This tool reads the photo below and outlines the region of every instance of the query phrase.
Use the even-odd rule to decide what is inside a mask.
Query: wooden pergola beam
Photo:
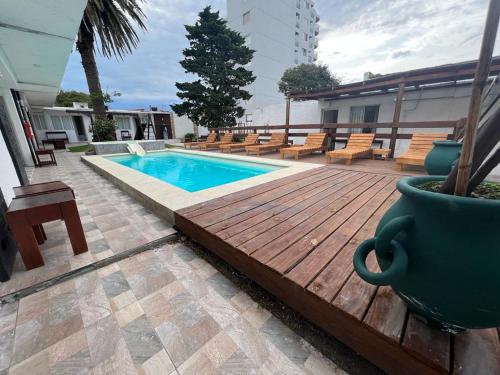
[[[398,129],[397,125],[399,124],[400,117],[403,99],[405,91],[405,80],[399,83],[397,97],[396,96],[395,108],[393,116],[393,127],[391,131],[391,135],[389,147],[391,150],[389,157],[393,158],[395,149],[397,137]]]

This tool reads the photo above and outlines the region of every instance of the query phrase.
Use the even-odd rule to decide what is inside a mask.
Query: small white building
[[[317,52],[319,28],[319,17],[313,0],[286,0],[276,1],[254,0],[227,0],[227,18],[229,27],[239,32],[246,40],[247,47],[256,50],[252,62],[246,67],[256,75],[256,80],[246,88],[254,97],[244,104],[248,114],[252,114],[258,109],[281,101],[282,95],[278,90],[278,84],[285,70],[300,64],[316,62],[317,58]]]

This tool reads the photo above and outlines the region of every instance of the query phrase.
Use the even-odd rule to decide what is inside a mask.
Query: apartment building
[[[259,0],[227,0],[227,13],[228,25],[245,37],[248,46],[256,51],[253,59],[247,68],[253,71],[257,79],[247,88],[254,97],[243,105],[249,115],[268,105],[283,102],[285,97],[278,90],[278,82],[286,69],[304,63],[314,63],[317,59],[317,52],[319,27],[318,25],[319,17],[313,0],[275,0],[271,1]]]

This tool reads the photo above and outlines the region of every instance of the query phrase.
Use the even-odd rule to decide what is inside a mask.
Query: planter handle
[[[402,216],[393,219],[386,224],[376,237],[364,241],[356,250],[353,261],[355,270],[362,279],[371,284],[379,286],[389,285],[400,278],[406,273],[408,266],[408,257],[405,249],[399,242],[393,239],[401,230],[408,229],[413,223],[413,218],[409,216]],[[387,261],[393,260],[388,267],[380,273],[376,273],[369,271],[366,265],[366,259],[368,255],[374,249],[378,257]]]

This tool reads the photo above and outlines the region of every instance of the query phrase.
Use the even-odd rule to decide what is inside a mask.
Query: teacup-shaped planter
[[[428,181],[444,180],[443,176],[420,176],[401,179],[396,186],[403,196],[387,211],[379,223],[375,237],[366,241],[359,246],[354,256],[354,267],[359,276],[369,283],[376,285],[390,285],[407,304],[409,309],[450,330],[460,330],[470,328],[486,328],[500,326],[500,201],[454,196],[421,190],[416,187]],[[366,268],[366,257],[373,249],[376,254],[381,273],[372,272]]]
[[[462,143],[449,140],[445,141],[433,141],[434,148],[427,154],[424,164],[425,169],[429,175],[448,175],[450,172],[454,164],[460,156],[462,145]]]

